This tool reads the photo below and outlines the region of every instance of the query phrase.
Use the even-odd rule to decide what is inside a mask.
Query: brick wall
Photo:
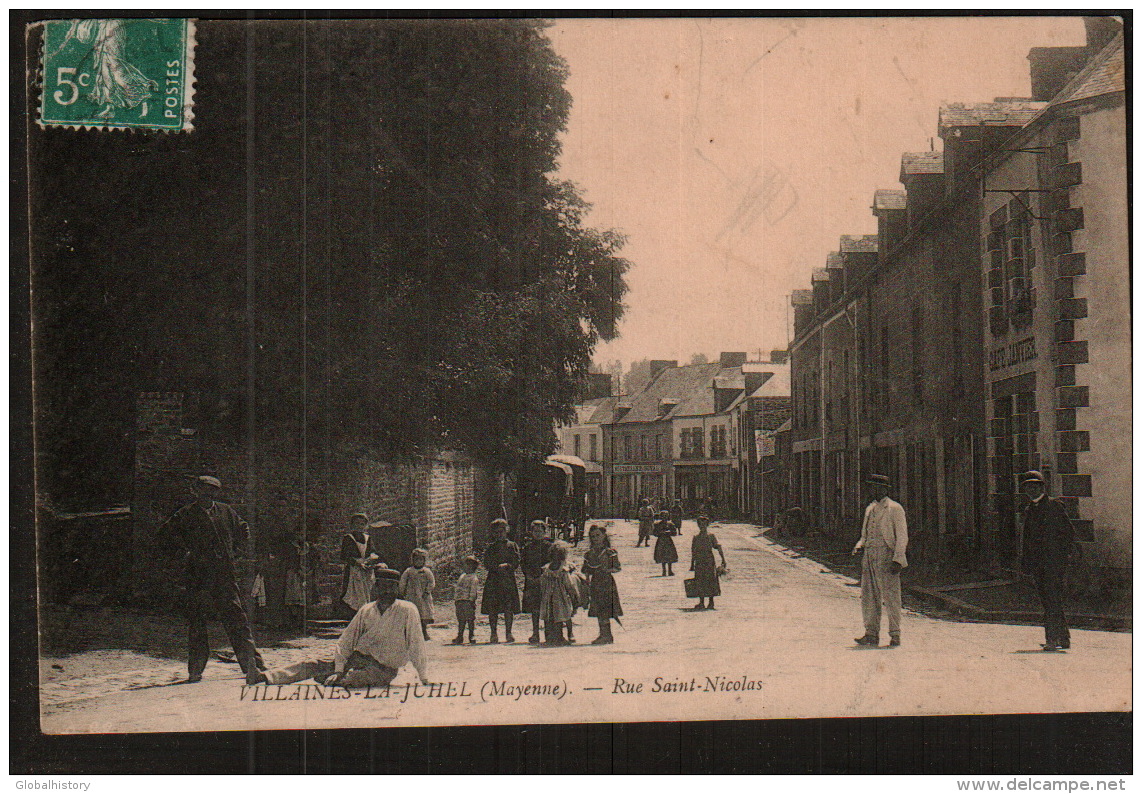
[[[179,407],[184,398],[180,394],[140,395],[136,444],[133,563],[135,600],[157,606],[174,607],[180,578],[177,556],[159,527],[166,518],[190,499],[189,483],[195,474],[210,473],[224,481],[223,499],[232,504],[251,525],[250,553],[267,576],[268,601],[279,599],[284,570],[274,562],[300,532],[305,515],[324,563],[320,579],[326,592],[333,585],[341,538],[351,513],[364,510],[373,521],[415,525],[417,545],[428,549],[432,566],[447,577],[462,557],[473,552],[486,540],[488,523],[501,512],[503,477],[459,453],[440,452],[430,458],[402,463],[379,461],[363,455],[327,449],[307,450],[304,460],[296,443],[288,439],[260,439],[254,451],[192,428],[182,429]]]

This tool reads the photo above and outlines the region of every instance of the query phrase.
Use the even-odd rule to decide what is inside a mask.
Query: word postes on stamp
[[[106,129],[150,129],[172,131],[192,130],[194,25],[191,19],[85,19],[44,22],[42,87],[39,123],[45,126]]]

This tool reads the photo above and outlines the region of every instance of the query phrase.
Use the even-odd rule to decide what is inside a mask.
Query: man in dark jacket
[[[230,505],[217,500],[222,484],[216,477],[200,476],[192,483],[196,500],[178,510],[166,524],[176,542],[182,547],[186,566],[186,611],[188,626],[188,683],[200,682],[209,656],[209,644],[206,621],[208,612],[213,608],[223,625],[242,670],[249,679],[265,666],[254,644],[246,612],[241,599],[235,562],[235,543],[245,544],[249,526]]]
[[[1063,608],[1064,575],[1073,544],[1073,527],[1062,504],[1046,496],[1046,486],[1042,474],[1037,471],[1028,471],[1022,478],[1023,491],[1031,501],[1024,512],[1023,541],[1023,555],[1026,569],[1034,576],[1044,610],[1045,642],[1042,647],[1045,652],[1054,652],[1070,647],[1070,636]]]

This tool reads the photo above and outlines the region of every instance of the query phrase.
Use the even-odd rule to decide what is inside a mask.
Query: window
[[[833,403],[832,399],[834,391],[835,377],[834,366],[833,361],[827,361],[826,370],[825,393],[825,404],[824,413],[826,422],[831,423],[833,419]]]
[[[633,461],[633,444],[631,435],[624,435],[624,459],[628,461]]]
[[[654,458],[659,461],[662,457],[662,447],[663,435],[656,435],[654,439]]]
[[[645,434],[640,436],[639,442],[640,454],[640,460],[646,461],[648,457],[647,437]]]
[[[1010,326],[1021,328],[1030,324],[1035,303],[1035,292],[1031,285],[1031,271],[1035,264],[1035,251],[1032,245],[1031,231],[1030,194],[1025,192],[1015,197],[1009,204],[993,212],[989,219],[991,230],[986,239],[988,254],[988,287],[990,291],[989,326],[993,335],[1004,335]]]
[[[597,435],[593,433],[589,437],[589,460],[593,461],[597,461]]]
[[[574,435],[573,446],[574,450],[573,454],[577,457],[581,457],[581,437],[578,433]]]
[[[703,430],[700,428],[683,429],[680,434],[681,452],[682,459],[696,459],[704,457],[703,448]]]
[[[710,457],[715,458],[721,458],[726,456],[726,427],[718,425],[711,428],[710,433]]]

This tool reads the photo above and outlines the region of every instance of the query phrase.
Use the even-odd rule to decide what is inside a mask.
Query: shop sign
[[[657,465],[633,464],[615,464],[612,468],[613,474],[657,474],[661,473],[661,467]]]
[[[1034,337],[1030,337],[993,350],[989,354],[989,368],[991,372],[1034,360],[1038,357]]]

